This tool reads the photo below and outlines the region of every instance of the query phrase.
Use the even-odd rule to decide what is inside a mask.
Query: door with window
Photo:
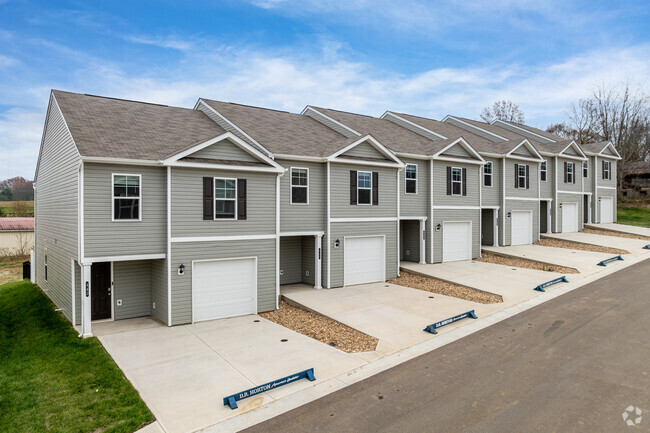
[[[112,317],[111,290],[111,262],[101,262],[99,263],[93,263],[91,267],[91,320],[97,320],[109,319]]]

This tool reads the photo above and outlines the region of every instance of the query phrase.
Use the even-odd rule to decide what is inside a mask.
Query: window
[[[541,163],[540,168],[540,179],[542,182],[546,182],[547,180],[547,161],[545,160]]]
[[[483,171],[484,169],[484,186],[489,187],[493,186],[492,185],[492,179],[493,169],[492,162],[487,162],[484,166]]]
[[[405,190],[405,194],[417,194],[417,165],[413,164],[407,164],[405,170],[405,183],[406,181]]]
[[[588,176],[588,160],[587,160],[583,162],[583,177],[587,178]]]
[[[132,220],[140,221],[141,217],[141,175],[113,174],[113,221]]]
[[[526,188],[526,178],[527,166],[523,164],[518,164],[517,167],[517,176],[518,188]]]
[[[45,249],[44,252],[44,278],[46,282],[48,279],[48,258],[47,249]]]
[[[236,211],[237,203],[237,179],[221,178],[214,178],[215,202],[214,219],[236,219],[237,209]]]
[[[357,204],[372,204],[372,172],[363,172],[359,171],[357,174]]]
[[[603,176],[602,176],[604,180],[611,180],[611,174],[610,165],[610,161],[603,161]]]
[[[305,168],[297,168],[291,167],[291,204],[309,204],[309,169]]]
[[[574,163],[567,163],[566,170],[567,168],[567,174],[566,179],[567,179],[566,183],[574,183]]]
[[[452,195],[462,195],[462,169],[460,168],[452,168]]]

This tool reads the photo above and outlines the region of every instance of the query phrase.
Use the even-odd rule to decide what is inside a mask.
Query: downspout
[[[397,261],[397,276],[400,277],[400,251],[401,253],[400,244],[400,223],[401,225],[400,216],[400,201],[401,197],[400,192],[400,176],[401,168],[396,171],[397,185],[397,227],[397,245],[396,249]]]
[[[429,220],[430,222],[429,227],[430,251],[430,263],[434,263],[434,231],[433,206],[433,170],[433,157],[430,158],[429,165],[430,178],[429,199]]]
[[[327,272],[326,271],[327,278],[326,287],[328,290],[331,286],[331,276],[330,272],[331,254],[331,208],[330,185],[330,162],[328,159],[327,164],[327,219],[326,223],[327,227],[326,239],[327,243],[327,264],[326,262]]]
[[[172,326],[172,298],[171,291],[172,287],[171,284],[171,261],[172,257],[171,250],[171,194],[172,196],[171,187],[171,166],[167,166],[167,257],[167,299],[168,309],[167,316],[168,326]],[[194,323],[194,317],[192,317],[192,323]],[[192,315],[193,313],[193,307],[192,309]]]

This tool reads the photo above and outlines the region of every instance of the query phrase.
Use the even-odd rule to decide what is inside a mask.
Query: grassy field
[[[153,416],[132,386],[96,338],[81,339],[59,312],[55,312],[53,304],[36,286],[26,280],[0,285],[0,379],[0,432],[7,433],[30,432],[79,432],[130,433],[153,421]]]
[[[626,224],[645,227],[650,227],[650,208],[632,207],[618,207],[617,212],[617,222],[621,224]]]
[[[0,201],[0,215],[8,217],[20,216],[14,214],[14,209],[17,204],[24,204],[27,212],[27,216],[34,216],[34,201],[24,201],[20,202],[14,201]]]

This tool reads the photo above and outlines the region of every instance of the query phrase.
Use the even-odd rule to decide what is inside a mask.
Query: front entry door
[[[101,263],[93,263],[91,267],[91,320],[111,319],[111,262],[103,262]]]

